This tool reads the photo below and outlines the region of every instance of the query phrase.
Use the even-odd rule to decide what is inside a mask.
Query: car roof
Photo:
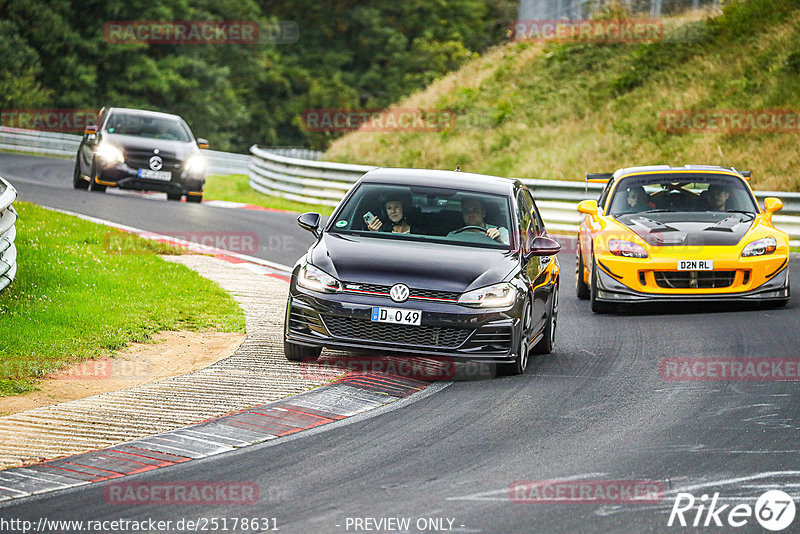
[[[397,168],[378,168],[370,171],[361,178],[362,183],[388,183],[402,185],[420,185],[456,189],[495,194],[507,195],[512,193],[516,184],[522,185],[519,180],[488,175],[456,171]]]
[[[692,172],[718,172],[735,175],[744,178],[738,170],[732,167],[727,167],[707,165],[687,165],[680,167],[674,167],[667,165],[655,165],[651,166],[643,166],[624,168],[619,169],[613,174],[614,180],[623,176],[640,173],[655,172],[694,173]]]
[[[127,113],[133,115],[137,115],[155,117],[159,117],[167,119],[178,120],[183,120],[180,116],[172,114],[148,110],[137,109],[131,108],[126,108],[112,107],[107,110],[109,114],[114,111],[119,111]]]

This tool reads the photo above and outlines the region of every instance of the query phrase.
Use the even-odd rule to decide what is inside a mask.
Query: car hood
[[[474,247],[378,238],[366,236],[331,234],[326,232],[319,241],[309,252],[308,258],[311,263],[343,281],[387,285],[404,283],[413,288],[460,292],[501,282],[520,264],[512,251]]]
[[[199,153],[199,150],[195,143],[139,137],[127,135],[113,134],[107,132],[102,135],[104,140],[124,150],[133,151],[151,152],[158,148],[160,155],[169,158],[184,160],[194,153]]]
[[[635,214],[618,216],[617,220],[639,236],[652,246],[732,246],[737,244],[751,227],[755,218],[753,214],[704,212],[682,213],[667,212],[665,213]]]

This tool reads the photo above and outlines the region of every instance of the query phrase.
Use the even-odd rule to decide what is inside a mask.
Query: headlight
[[[120,163],[124,163],[124,155],[122,151],[116,147],[106,142],[103,142],[98,145],[96,152],[97,156],[103,164],[110,165]]]
[[[470,291],[462,294],[458,301],[461,304],[472,306],[487,307],[506,307],[512,305],[516,299],[517,293],[516,288],[510,283],[502,283]]]
[[[772,236],[754,241],[745,246],[742,253],[742,257],[749,257],[766,255],[774,253],[777,247],[777,240]]]
[[[201,173],[205,170],[206,164],[205,158],[199,154],[195,154],[190,157],[187,162],[185,166],[186,171],[192,174],[197,174]]]
[[[341,284],[337,279],[329,275],[320,269],[310,264],[306,264],[300,270],[298,274],[298,284],[304,288],[319,292],[334,293],[341,289]]]
[[[647,251],[640,245],[628,241],[613,239],[609,240],[609,249],[612,254],[618,256],[638,258],[647,258],[648,256]]]

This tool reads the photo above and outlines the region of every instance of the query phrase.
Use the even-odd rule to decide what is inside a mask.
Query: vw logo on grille
[[[160,170],[163,166],[163,161],[161,157],[157,156],[152,156],[149,160],[149,165],[152,170],[156,171]]]
[[[406,301],[409,297],[410,292],[408,287],[404,284],[396,284],[391,287],[390,292],[390,296],[392,300],[399,303]]]

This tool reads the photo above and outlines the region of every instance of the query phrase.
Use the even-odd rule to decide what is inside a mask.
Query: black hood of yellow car
[[[651,212],[616,216],[617,220],[626,226],[652,246],[736,246],[754,222],[755,215],[748,213],[724,212]]]

